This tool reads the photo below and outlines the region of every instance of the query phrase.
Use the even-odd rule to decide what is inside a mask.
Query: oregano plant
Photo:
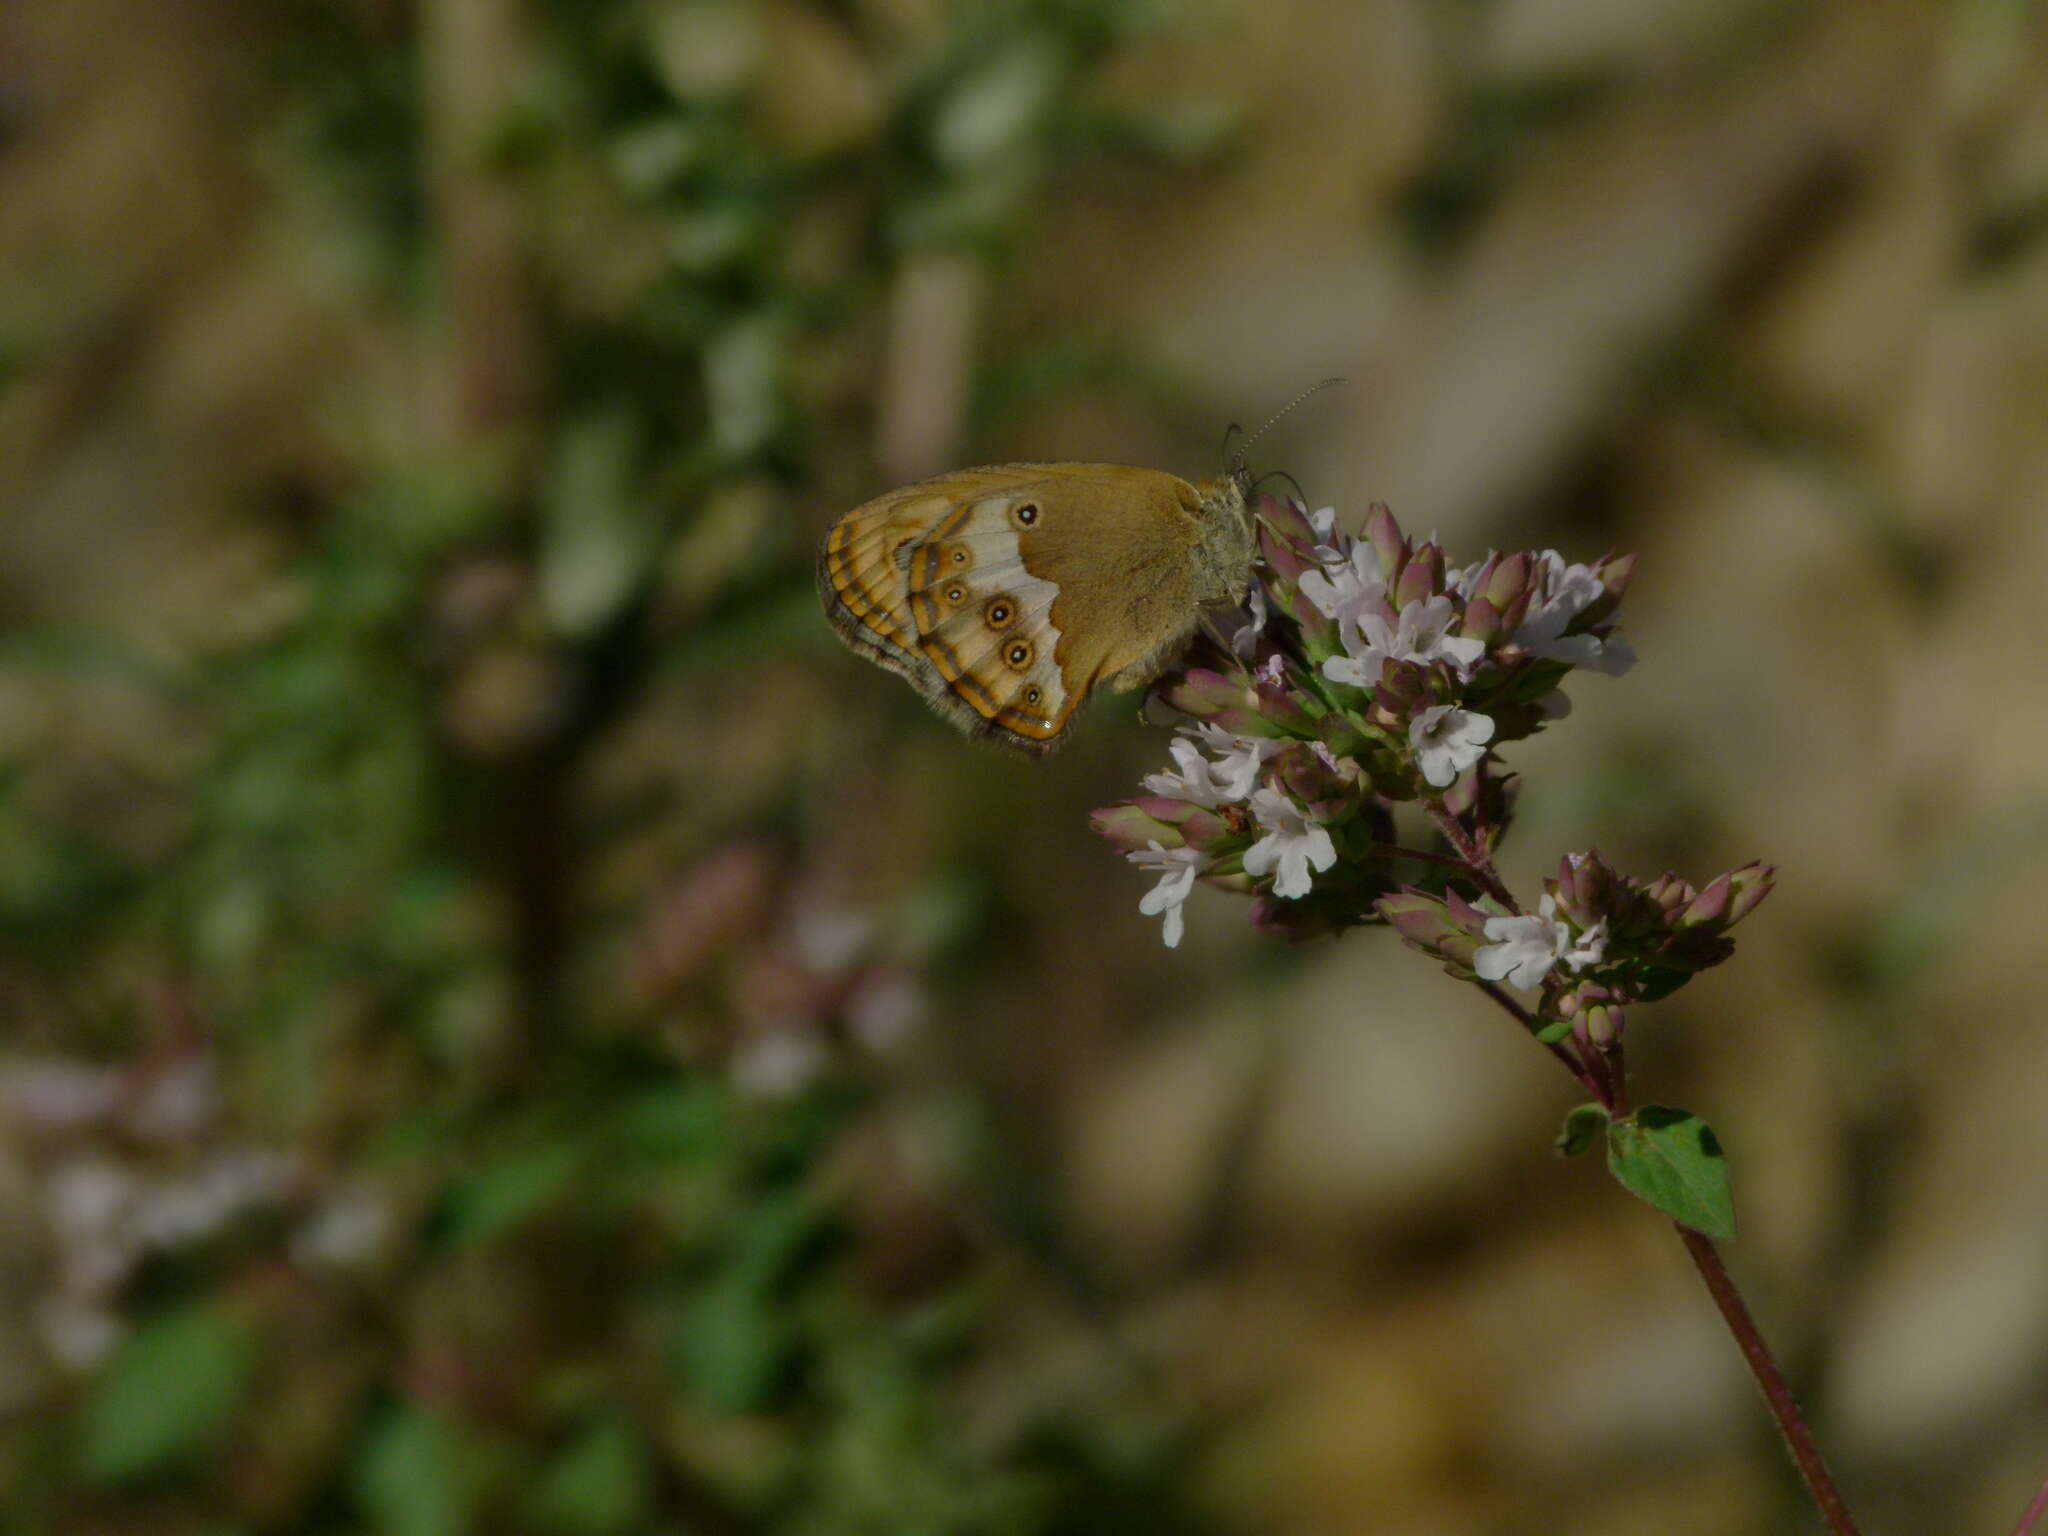
[[[1580,1083],[1589,1099],[1568,1114],[1555,1146],[1565,1156],[1601,1151],[1616,1182],[1670,1219],[1746,1360],[1828,1531],[1849,1536],[1857,1529],[1783,1375],[1716,1247],[1735,1235],[1736,1215],[1726,1157],[1710,1125],[1685,1108],[1632,1102],[1626,1059],[1628,1017],[1734,953],[1730,931],[1770,894],[1774,868],[1754,861],[1696,885],[1670,872],[1648,879],[1619,871],[1596,850],[1565,853],[1532,907],[1504,883],[1493,858],[1510,825],[1521,781],[1501,764],[1501,749],[1568,715],[1563,683],[1580,669],[1619,677],[1636,659],[1615,618],[1635,564],[1633,555],[1574,564],[1553,550],[1497,553],[1457,568],[1437,543],[1409,540],[1385,506],[1372,507],[1357,538],[1342,530],[1334,514],[1265,496],[1259,503],[1259,562],[1243,621],[1229,637],[1212,632],[1154,686],[1154,700],[1180,718],[1168,770],[1145,777],[1143,793],[1095,812],[1094,827],[1158,880],[1139,910],[1163,918],[1167,946],[1183,939],[1182,906],[1197,881],[1249,896],[1255,926],[1296,940],[1381,925],[1484,994]],[[2048,1506],[2045,1485],[2013,1533],[2024,1536]]]

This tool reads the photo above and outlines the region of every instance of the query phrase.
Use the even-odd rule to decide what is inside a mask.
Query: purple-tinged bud
[[[1673,920],[1673,926],[1678,929],[1704,926],[1715,929],[1723,926],[1732,891],[1732,882],[1729,875],[1723,874],[1715,879],[1690,902]]]
[[[1155,842],[1167,849],[1185,846],[1179,830],[1147,812],[1134,802],[1125,801],[1096,810],[1090,815],[1091,828],[1126,853],[1142,851]],[[1147,797],[1155,801],[1160,797]]]
[[[1374,503],[1368,511],[1362,535],[1372,546],[1379,557],[1383,578],[1390,588],[1396,585],[1409,557],[1409,546],[1390,510],[1384,503]]]
[[[1621,1037],[1626,1021],[1625,1009],[1604,1002],[1587,1007],[1580,1023],[1579,1032],[1593,1045],[1604,1048],[1612,1045]]]
[[[1453,975],[1470,975],[1473,955],[1482,943],[1484,913],[1479,914],[1478,931],[1469,931],[1451,903],[1411,888],[1379,898],[1375,908],[1407,945],[1440,960]]]
[[[1348,783],[1334,767],[1338,761],[1333,755],[1328,762],[1311,746],[1305,744],[1286,749],[1268,762],[1268,769],[1276,773],[1282,788],[1309,812],[1311,819],[1320,823],[1333,819],[1356,797],[1352,793],[1355,777]]]
[[[1561,860],[1554,891],[1562,908],[1581,929],[1588,928],[1606,914],[1610,895],[1616,876],[1594,850],[1581,853],[1567,853]]]
[[[1351,925],[1352,921],[1334,917],[1327,906],[1315,902],[1279,898],[1260,893],[1250,904],[1248,919],[1254,928],[1262,932],[1299,942],[1334,934]]]
[[[1611,618],[1629,586],[1638,557],[1632,553],[1608,557],[1591,567],[1592,573],[1604,589],[1577,617],[1572,627],[1575,632],[1582,632]]]
[[[1459,633],[1465,637],[1478,639],[1490,645],[1504,633],[1500,620],[1500,614],[1493,604],[1483,597],[1475,597],[1466,603],[1459,627]]]
[[[1693,901],[1696,891],[1687,883],[1668,871],[1644,888],[1645,896],[1668,915],[1679,913]]]
[[[1340,648],[1338,625],[1321,611],[1300,588],[1296,581],[1276,576],[1266,582],[1269,601],[1276,612],[1293,621],[1300,629],[1302,646],[1311,659],[1336,653]]]
[[[1243,812],[1234,806],[1212,809],[1168,797],[1138,796],[1134,802],[1141,811],[1177,830],[1187,846],[1213,853],[1219,845],[1236,840],[1242,832]]]
[[[1227,712],[1256,710],[1257,692],[1241,677],[1235,677],[1207,668],[1189,668],[1175,677],[1170,677],[1158,691],[1159,696],[1171,707],[1195,719],[1212,720]],[[1237,731],[1239,726],[1225,727]]]
[[[1306,694],[1288,683],[1273,683],[1260,678],[1255,684],[1253,711],[1246,713],[1247,724],[1232,723],[1238,716],[1238,711],[1226,711],[1218,718],[1221,725],[1237,734],[1262,737],[1314,735],[1317,731],[1320,717],[1310,712]]]
[[[1426,543],[1417,549],[1403,569],[1397,581],[1389,584],[1397,607],[1405,607],[1411,603],[1426,600],[1442,592],[1444,585],[1444,562],[1441,548],[1433,543]]]
[[[1255,515],[1258,521],[1260,552],[1275,572],[1291,583],[1304,571],[1315,566],[1314,548],[1318,541],[1312,527],[1299,507],[1291,501],[1264,494],[1255,502]]]
[[[1536,594],[1533,587],[1525,585],[1512,599],[1500,605],[1500,626],[1504,636],[1511,638],[1519,632],[1527,619],[1529,609]]]
[[[1775,867],[1757,861],[1731,872],[1727,877],[1731,883],[1732,893],[1725,922],[1728,927],[1739,921],[1757,906],[1774,888]]]
[[[1497,560],[1475,591],[1503,614],[1518,602],[1526,600],[1531,566],[1529,553],[1521,552]]]

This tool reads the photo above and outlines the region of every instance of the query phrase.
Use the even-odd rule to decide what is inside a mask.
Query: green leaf
[[[1568,1114],[1554,1146],[1559,1156],[1572,1157],[1580,1155],[1589,1150],[1608,1128],[1611,1117],[1604,1107],[1596,1103],[1587,1103],[1576,1107]]]
[[[692,1390],[716,1413],[737,1414],[759,1409],[779,1381],[795,1349],[796,1332],[787,1309],[768,1298],[744,1276],[727,1275],[693,1302],[684,1315],[676,1342],[676,1362]]]
[[[452,1249],[476,1244],[516,1227],[545,1209],[579,1171],[581,1147],[565,1139],[504,1159],[448,1191],[446,1241]]]
[[[471,1528],[476,1489],[457,1432],[444,1420],[427,1412],[403,1407],[381,1425],[364,1447],[357,1467],[356,1494],[374,1530],[388,1536],[461,1536]]]
[[[1546,1045],[1558,1043],[1572,1034],[1574,1027],[1574,1020],[1555,1020],[1545,1025],[1535,1033],[1535,1040]]]
[[[243,1400],[255,1358],[253,1328],[247,1321],[204,1302],[163,1315],[142,1326],[123,1343],[85,1404],[81,1464],[85,1476],[98,1481],[118,1481],[156,1471],[186,1458],[215,1436]]]
[[[1728,1239],[1734,1236],[1734,1215],[1728,1173],[1720,1145],[1710,1127],[1686,1111],[1655,1105],[1643,1107],[1627,1119],[1615,1121],[1608,1130],[1608,1160],[1610,1171],[1625,1188],[1675,1220],[1710,1237]]]
[[[547,1470],[535,1491],[533,1509],[537,1525],[570,1536],[617,1536],[643,1529],[652,1492],[652,1475],[647,1443],[631,1422],[608,1417],[592,1425]]]

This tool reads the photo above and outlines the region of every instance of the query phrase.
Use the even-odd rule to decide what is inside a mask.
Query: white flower
[[[1177,947],[1184,932],[1183,904],[1191,890],[1205,856],[1193,848],[1166,849],[1155,840],[1148,843],[1147,849],[1126,853],[1127,859],[1145,869],[1162,873],[1159,883],[1140,900],[1139,909],[1144,916],[1165,914],[1163,937],[1166,947]]]
[[[1455,572],[1447,574],[1447,586],[1464,603],[1469,603],[1477,593],[1478,580],[1495,558],[1491,550],[1486,558]]]
[[[1387,660],[1424,664],[1447,659],[1463,676],[1484,653],[1485,643],[1474,637],[1452,637],[1446,632],[1456,613],[1449,595],[1439,595],[1407,603],[1391,626],[1379,611],[1362,612],[1353,623],[1340,625],[1347,656],[1327,658],[1322,668],[1326,678],[1366,689],[1377,685]]]
[[[1209,722],[1200,722],[1194,728],[1195,736],[1213,752],[1220,754],[1212,765],[1213,781],[1229,803],[1241,802],[1250,795],[1260,770],[1266,760],[1285,749],[1290,744],[1283,738],[1237,736]]]
[[[1245,791],[1234,791],[1219,780],[1216,767],[1198,751],[1192,741],[1185,737],[1174,737],[1168,749],[1179,771],[1147,775],[1142,783],[1150,793],[1213,809],[1224,803],[1243,800]]]
[[[1411,722],[1410,739],[1426,782],[1438,788],[1448,787],[1483,757],[1496,728],[1491,717],[1446,705],[1437,705],[1423,711]]]
[[[1257,638],[1264,630],[1268,617],[1268,608],[1264,588],[1254,583],[1249,592],[1247,605],[1248,621],[1234,632],[1231,642],[1232,649],[1237,655],[1248,658],[1254,653]]]
[[[1604,958],[1607,930],[1606,918],[1601,918],[1595,925],[1580,936],[1579,942],[1564,954],[1563,959],[1575,971],[1579,971],[1590,965],[1596,965]]]
[[[1377,555],[1370,545],[1360,542],[1351,544],[1347,555],[1326,560],[1318,569],[1304,571],[1299,579],[1299,589],[1326,616],[1337,621],[1348,645],[1359,619],[1368,613],[1377,614],[1387,591],[1379,573]],[[1324,547],[1318,546],[1319,557],[1325,554]],[[1338,556],[1338,551],[1328,550],[1329,556]]]
[[[1536,557],[1545,596],[1540,604],[1533,603],[1513,639],[1535,656],[1618,676],[1627,671],[1637,658],[1625,638],[1616,635],[1604,640],[1591,635],[1564,635],[1565,629],[1605,591],[1600,581],[1589,566],[1567,563],[1557,551],[1545,550]]]
[[[1570,927],[1557,917],[1555,897],[1543,895],[1537,916],[1488,917],[1483,932],[1490,943],[1474,951],[1473,968],[1482,979],[1496,981],[1504,978],[1519,989],[1537,986],[1562,959],[1575,971],[1599,962],[1604,955],[1606,928],[1604,919],[1593,926],[1574,947]]]
[[[1257,791],[1251,798],[1251,809],[1266,834],[1243,854],[1244,872],[1257,877],[1278,870],[1273,885],[1273,894],[1290,900],[1308,894],[1311,888],[1310,869],[1324,871],[1335,865],[1336,851],[1327,830],[1309,821],[1305,811],[1270,785]]]

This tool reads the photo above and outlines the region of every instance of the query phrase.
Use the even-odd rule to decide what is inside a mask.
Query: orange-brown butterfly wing
[[[910,681],[936,708],[972,733],[1033,754],[1047,752],[1068,727],[1075,709],[1099,681],[1142,668],[1183,641],[1196,620],[1188,569],[1199,499],[1192,485],[1161,472],[1107,464],[1005,464],[962,471],[889,493],[850,512],[826,535],[817,578],[827,613],[847,644]]]

